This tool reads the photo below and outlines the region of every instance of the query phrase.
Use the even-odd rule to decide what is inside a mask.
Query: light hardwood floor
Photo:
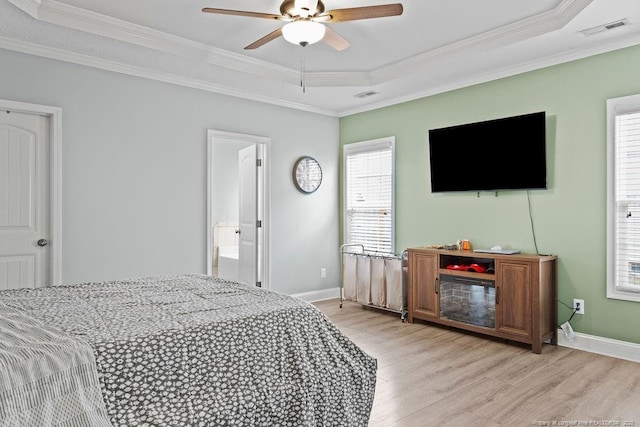
[[[340,310],[338,299],[314,304],[331,319],[342,332],[378,361],[376,392],[369,427],[476,426],[587,426],[598,425],[621,426],[640,426],[640,364],[558,346],[544,345],[542,354],[535,354],[526,346],[474,335],[424,323],[402,323],[398,314],[378,310],[347,302]]]

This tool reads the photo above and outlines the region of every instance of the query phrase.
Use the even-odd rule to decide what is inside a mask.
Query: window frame
[[[640,290],[636,291],[619,288],[616,279],[618,275],[616,253],[617,200],[616,161],[616,117],[620,114],[635,112],[640,112],[640,94],[608,99],[607,104],[607,188],[607,217],[606,221],[607,227],[606,248],[607,252],[606,291],[606,298],[640,302]]]
[[[391,228],[391,253],[395,254],[395,221],[396,217],[395,212],[396,181],[395,150],[395,136],[381,138],[357,142],[343,145],[343,195],[343,206],[342,210],[343,216],[343,244],[353,243],[347,241],[349,219],[347,210],[348,206],[348,190],[347,157],[351,154],[377,151],[381,148],[386,148],[390,147],[392,167],[391,174]]]

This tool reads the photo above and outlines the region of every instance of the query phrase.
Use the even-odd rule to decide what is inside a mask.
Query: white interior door
[[[0,289],[42,287],[51,284],[51,269],[48,243],[50,230],[49,146],[49,117],[3,110],[0,114]]]
[[[258,172],[259,144],[255,144],[238,151],[239,176],[239,272],[241,281],[250,284],[258,284],[259,280],[258,275],[257,261],[258,255],[258,229],[257,225],[258,217]]]

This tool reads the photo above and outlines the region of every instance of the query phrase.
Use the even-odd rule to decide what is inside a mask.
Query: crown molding
[[[390,98],[358,107],[342,109],[321,108],[272,96],[256,95],[253,91],[234,88],[206,80],[191,78],[149,67],[143,67],[74,52],[67,49],[53,48],[39,44],[0,37],[0,48],[11,50],[121,73],[289,108],[335,117],[342,117],[409,101],[566,62],[639,44],[640,35],[636,33],[623,38],[605,41],[599,44],[516,64],[433,86],[425,90]],[[471,49],[476,49],[480,46],[497,48],[506,46],[505,40],[512,42],[563,27],[594,0],[563,0],[556,8],[495,30],[370,71],[340,72],[306,72],[304,84],[308,87],[373,87],[431,67],[434,60],[463,58]],[[104,18],[111,24],[104,27],[113,30],[114,22],[120,24],[138,39],[147,40],[149,48],[191,58],[196,51],[201,62],[206,57],[205,63],[257,75],[267,80],[283,81],[288,84],[299,86],[299,70],[293,70],[256,60],[153,30],[92,13],[76,8],[69,8],[87,17],[78,21],[80,26],[88,26],[96,15],[100,19]],[[41,13],[44,9],[38,0],[8,0],[23,10],[28,9]],[[57,5],[53,9],[68,10],[65,5],[53,0],[46,3]]]
[[[444,58],[450,58],[463,55],[471,50],[477,50],[481,48],[496,48],[541,35],[562,28],[590,4],[594,0],[564,0],[555,8],[489,31],[397,62],[371,71],[369,84],[379,84],[396,78],[400,78],[416,70],[428,69],[435,61]]]
[[[194,79],[153,69],[122,63],[88,55],[12,39],[0,36],[0,48],[57,60],[120,73],[202,90],[279,106],[298,110],[311,112],[334,117],[337,115],[336,111],[320,108],[279,98],[257,95],[252,92],[236,89],[202,80]]]
[[[339,73],[335,72],[309,73],[306,81],[309,86],[328,87],[351,86],[370,86],[379,84],[427,69],[438,60],[463,55],[467,52],[481,48],[495,48],[544,34],[562,28],[590,4],[594,0],[563,0],[556,8],[463,40],[369,71]]]
[[[259,96],[252,92],[234,89],[221,85],[142,67],[135,66],[56,48],[45,46],[4,37],[0,37],[0,48],[111,71],[193,88],[226,95],[334,117],[341,117],[373,110],[438,94],[453,90],[567,62],[640,44],[640,34],[633,34],[625,38],[567,52],[507,67],[476,75],[469,78],[433,87],[425,91],[413,92],[409,95],[395,97],[360,107],[341,110],[335,110],[320,108],[272,97]],[[359,73],[309,73],[306,77],[307,85],[311,81],[318,85],[322,84],[322,79],[328,74],[330,80],[339,80],[356,87],[358,82],[373,80],[366,71]],[[353,82],[348,79],[355,75]]]
[[[118,19],[66,4],[56,0],[7,0],[36,19],[54,24],[171,54],[216,66],[294,85],[299,85],[299,71],[252,58]],[[497,47],[519,41],[561,28],[594,0],[563,0],[555,8],[481,34],[376,69],[352,72],[311,72],[307,74],[305,82],[308,87],[339,87],[352,86],[359,87],[377,85],[427,68],[438,58],[462,55],[470,49],[477,49],[481,47]]]
[[[36,19],[38,19],[38,15],[39,9],[41,5],[41,0],[7,0],[15,6],[31,16]]]
[[[372,103],[365,106],[342,110],[338,112],[338,117],[343,117],[403,103],[459,89],[466,87],[516,75],[593,56],[638,45],[640,44],[640,34],[636,33],[624,38],[576,49],[511,66],[504,67],[487,72],[473,75],[466,79],[432,87],[425,91],[414,92],[408,95],[390,98],[376,103]]]
[[[201,62],[253,75],[296,84],[299,76],[298,71],[271,63],[231,52],[143,26],[70,5],[54,0],[46,0],[42,2],[35,0],[7,0],[38,20],[68,28],[116,40]]]

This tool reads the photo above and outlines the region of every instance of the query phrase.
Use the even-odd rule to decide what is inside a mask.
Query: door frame
[[[61,240],[62,234],[62,199],[61,195],[62,189],[61,181],[62,163],[61,151],[62,137],[62,109],[58,107],[0,99],[0,110],[16,112],[43,116],[49,118],[49,142],[50,148],[49,171],[50,194],[49,207],[50,228],[49,245],[49,268],[50,282],[53,286],[62,284],[62,244]]]
[[[262,223],[262,242],[258,250],[261,260],[258,264],[259,276],[262,280],[262,288],[270,289],[270,268],[269,255],[270,241],[269,237],[270,223],[270,151],[271,139],[267,137],[209,129],[207,133],[207,201],[206,224],[207,230],[206,237],[206,256],[207,274],[211,276],[213,271],[212,232],[212,217],[214,196],[212,187],[213,149],[213,145],[222,141],[230,142],[260,144],[262,148],[262,166],[257,173],[260,175],[258,192],[262,191],[262,196],[258,200],[258,213],[261,217]]]

